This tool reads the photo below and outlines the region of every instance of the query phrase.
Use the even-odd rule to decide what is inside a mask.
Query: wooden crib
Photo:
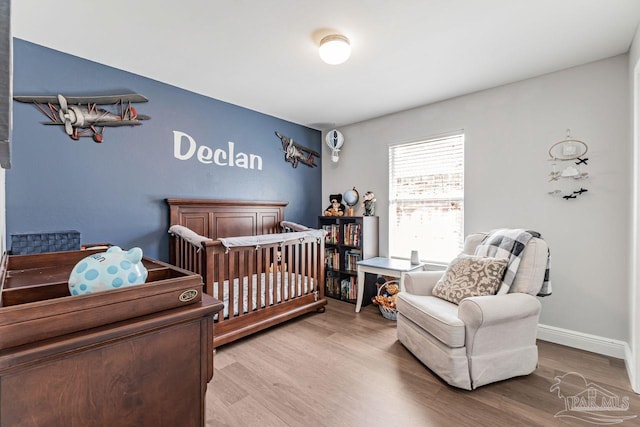
[[[226,308],[215,317],[214,348],[309,312],[323,311],[327,302],[324,295],[324,239],[312,234],[316,231],[281,234],[286,202],[271,202],[195,199],[172,199],[166,199],[169,206],[171,231],[170,246],[170,264],[202,275],[205,292],[223,302]],[[235,236],[256,236],[256,239],[239,239],[226,239]]]

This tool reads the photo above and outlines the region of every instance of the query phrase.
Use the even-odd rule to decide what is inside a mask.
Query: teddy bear
[[[279,272],[283,271],[283,266],[285,273],[287,270],[287,264],[282,262],[282,253],[281,251],[277,251],[276,256],[276,271]],[[272,273],[274,272],[274,263],[271,263],[271,264],[269,268],[269,272]]]
[[[331,205],[324,211],[323,216],[343,216],[345,211],[346,207],[342,202],[342,194],[331,194],[330,197]]]
[[[371,191],[367,191],[364,196],[364,200],[363,204],[364,210],[364,216],[374,216],[375,210],[375,201],[376,203],[375,195]]]
[[[386,278],[378,277],[377,284],[379,288],[385,287],[379,293],[379,294],[372,298],[372,302],[374,305],[378,305],[389,308],[395,309],[396,307],[398,294],[400,290],[396,280],[386,281],[384,280],[389,279],[393,278]]]

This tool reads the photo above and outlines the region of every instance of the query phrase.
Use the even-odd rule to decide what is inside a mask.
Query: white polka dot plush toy
[[[71,295],[82,295],[142,284],[146,281],[148,271],[141,262],[143,254],[141,249],[137,247],[132,248],[126,251],[117,246],[112,246],[105,252],[95,254],[87,257],[76,264],[71,273],[68,281],[68,285]]]

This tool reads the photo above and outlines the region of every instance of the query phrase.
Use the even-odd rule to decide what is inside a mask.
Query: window
[[[464,133],[405,144],[389,146],[389,229],[390,257],[409,258],[411,250],[418,250],[421,260],[447,263],[461,251],[464,237]]]

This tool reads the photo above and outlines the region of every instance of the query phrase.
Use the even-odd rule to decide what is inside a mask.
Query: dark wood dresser
[[[213,376],[213,316],[222,309],[222,303],[202,293],[202,281],[200,276],[154,260],[144,259],[149,275],[145,285],[75,297],[69,296],[66,281],[75,263],[91,253],[87,250],[37,255],[5,256],[3,260],[0,314],[0,427],[33,426],[60,427],[83,426],[153,426],[204,426],[204,403],[207,384]]]

